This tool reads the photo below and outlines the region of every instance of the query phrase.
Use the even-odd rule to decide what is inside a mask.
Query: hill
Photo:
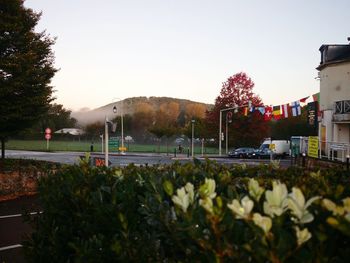
[[[86,111],[80,111],[72,112],[71,116],[77,119],[79,124],[84,125],[100,121],[100,122],[104,122],[106,116],[110,119],[116,116],[113,112],[113,107],[116,106],[117,108],[117,115],[126,114],[133,115],[137,111],[140,106],[146,104],[150,106],[156,112],[160,107],[162,105],[174,102],[179,104],[180,114],[185,112],[188,105],[193,104],[197,104],[203,106],[206,110],[211,109],[214,105],[197,102],[192,101],[184,99],[171,98],[167,97],[133,97],[131,98],[127,98],[123,100],[114,102],[98,108],[92,110]]]

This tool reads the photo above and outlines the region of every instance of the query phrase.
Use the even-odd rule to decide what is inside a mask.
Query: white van
[[[290,155],[290,141],[288,140],[271,140],[270,138],[266,138],[262,144],[261,145],[259,149],[267,149],[265,148],[271,149],[274,153],[276,157],[279,157],[284,158]]]

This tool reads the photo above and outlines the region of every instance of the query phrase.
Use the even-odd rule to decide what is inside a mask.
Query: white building
[[[321,58],[320,65],[316,68],[319,72],[320,86],[320,98],[319,105],[321,113],[321,120],[319,124],[319,136],[322,142],[341,143],[350,144],[350,44],[329,44],[320,46]],[[324,147],[329,148],[329,144],[324,144]]]

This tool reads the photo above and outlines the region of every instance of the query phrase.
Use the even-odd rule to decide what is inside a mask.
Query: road
[[[24,259],[21,242],[25,237],[30,235],[31,231],[31,226],[26,223],[24,223],[21,215],[26,211],[35,213],[41,211],[37,196],[26,196],[28,197],[23,197],[13,200],[2,202],[0,202],[0,262],[2,263],[25,262]]]
[[[172,164],[175,160],[181,163],[192,161],[192,158],[187,158],[187,155],[178,155],[175,157],[173,153],[168,155],[164,154],[144,153],[130,153],[123,155],[112,153],[109,157],[112,166],[126,166],[132,163],[136,165]],[[18,158],[42,160],[62,163],[65,164],[76,164],[80,158],[80,156],[84,156],[84,153],[78,152],[43,152],[23,151],[7,150],[5,154],[7,158]],[[243,159],[233,159],[226,156],[210,155],[205,157],[221,164],[229,165],[234,164],[245,163],[248,165],[258,165],[262,163],[269,163],[271,160]],[[289,160],[280,160],[280,165],[283,167],[287,167],[291,164]],[[100,153],[92,153],[92,157],[97,157],[103,159],[104,155]],[[197,154],[196,158],[203,161],[206,158]]]

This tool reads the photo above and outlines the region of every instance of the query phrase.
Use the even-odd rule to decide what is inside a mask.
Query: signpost
[[[318,158],[319,144],[318,136],[309,136],[308,139],[308,156],[315,158]]]
[[[47,142],[47,152],[49,149],[49,141],[51,138],[51,129],[50,128],[46,128],[45,131],[45,138]]]
[[[117,151],[117,150],[119,146],[119,142],[117,137],[110,137],[108,143],[108,145],[110,149],[110,151]]]

